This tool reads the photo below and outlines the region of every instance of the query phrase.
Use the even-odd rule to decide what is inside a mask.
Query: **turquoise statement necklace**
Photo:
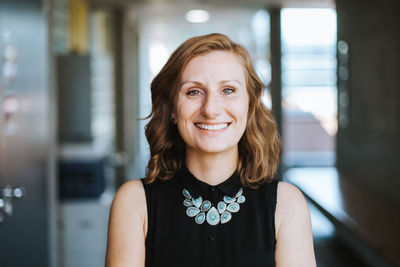
[[[209,200],[203,200],[201,196],[197,198],[192,197],[189,191],[184,188],[183,191],[183,195],[185,199],[182,204],[187,207],[186,212],[187,216],[194,217],[195,222],[198,224],[203,224],[206,220],[209,225],[215,226],[220,223],[222,224],[226,223],[230,221],[232,217],[232,213],[237,213],[240,209],[240,204],[245,203],[245,198],[243,194],[243,188],[240,188],[234,197],[232,197],[225,195],[222,201],[219,202],[215,208]]]

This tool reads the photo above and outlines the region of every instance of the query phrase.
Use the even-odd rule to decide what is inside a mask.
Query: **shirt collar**
[[[204,197],[207,192],[211,191],[213,187],[217,189],[227,196],[234,197],[241,187],[241,183],[239,175],[235,172],[225,181],[217,185],[213,186],[206,183],[198,179],[192,174],[184,164],[181,169],[177,174],[177,178],[181,181],[184,188],[187,189],[194,198],[198,198],[200,196]]]

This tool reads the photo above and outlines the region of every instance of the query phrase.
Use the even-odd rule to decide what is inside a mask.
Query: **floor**
[[[333,226],[317,208],[310,203],[309,204],[313,228],[314,246],[317,264],[318,267],[371,267],[371,265],[366,264],[360,259],[345,245],[335,233],[335,230]]]

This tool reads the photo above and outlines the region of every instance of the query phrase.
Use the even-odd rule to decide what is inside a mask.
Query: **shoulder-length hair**
[[[275,122],[270,112],[261,101],[261,96],[265,86],[257,75],[247,51],[240,45],[230,40],[227,36],[217,33],[190,38],[178,47],[173,53],[158,75],[153,80],[151,84],[152,104],[152,111],[147,118],[151,118],[145,129],[145,133],[150,146],[150,156],[145,179],[148,184],[158,180],[167,180],[172,178],[185,162],[185,144],[181,137],[175,124],[170,121],[182,74],[188,62],[195,57],[215,51],[223,51],[230,52],[237,56],[245,69],[247,90],[249,95],[249,105],[247,125],[244,133],[238,144],[239,155],[237,169],[243,186],[257,188],[259,184],[272,180],[279,164],[281,149],[281,143]]]

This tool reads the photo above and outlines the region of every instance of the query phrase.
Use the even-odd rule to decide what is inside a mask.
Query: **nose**
[[[204,98],[201,109],[201,114],[206,118],[214,118],[221,114],[221,102],[218,96],[214,94],[210,93]]]

